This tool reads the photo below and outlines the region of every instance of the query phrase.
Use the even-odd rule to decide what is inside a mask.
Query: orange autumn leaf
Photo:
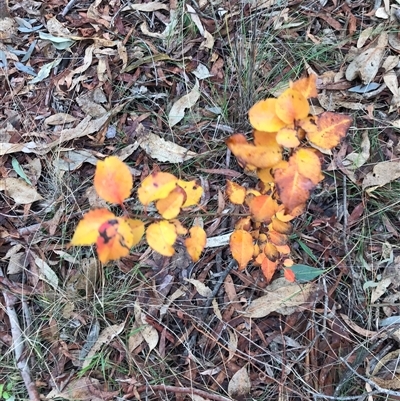
[[[276,168],[273,172],[277,189],[280,199],[287,209],[289,213],[296,208],[304,204],[308,200],[310,191],[323,179],[323,175],[321,173],[321,164],[317,155],[311,149],[300,149],[290,157],[288,165],[284,168]]]
[[[295,215],[287,214],[285,213],[285,209],[283,205],[282,206],[278,211],[276,214],[276,218],[283,222],[288,222],[292,220],[296,217]]]
[[[280,256],[280,254],[276,246],[273,244],[269,242],[268,241],[265,245],[264,249],[264,253],[268,259],[274,262],[278,260]]]
[[[180,222],[179,220],[171,220],[170,222],[174,224],[176,231],[177,235],[186,235],[188,231]]]
[[[257,146],[242,141],[246,138],[241,134],[235,134],[226,141],[227,146],[236,157],[240,163],[250,169],[271,167],[279,162],[282,157],[282,150],[277,143],[276,146],[267,147],[261,146]]]
[[[318,94],[316,86],[316,82],[317,76],[314,74],[310,74],[308,77],[302,78],[290,84],[290,87],[295,90],[301,93],[306,99],[310,98],[317,97]]]
[[[286,124],[293,124],[297,120],[303,119],[308,116],[310,108],[307,99],[299,92],[291,88],[287,88],[277,99],[276,108],[276,113],[279,118]]]
[[[130,248],[138,243],[142,237],[144,232],[144,223],[138,220],[119,218],[115,218],[117,219],[110,220],[102,224],[99,229],[99,235],[96,243],[99,260],[104,264],[112,260],[116,260],[129,255]]]
[[[283,265],[286,267],[292,267],[294,265],[294,261],[292,259],[288,258],[289,259],[285,259],[283,262]]]
[[[173,175],[169,173],[161,172],[154,172],[143,180],[138,190],[138,196],[139,200],[142,204],[146,206],[150,203],[157,200],[161,199],[166,198],[169,194],[176,186],[178,179]]]
[[[230,247],[233,258],[237,261],[240,270],[244,270],[249,262],[253,257],[253,239],[250,233],[246,231],[242,230],[235,230],[232,234],[230,238]]]
[[[197,184],[195,180],[191,181],[178,180],[178,185],[182,188],[183,188],[186,193],[186,199],[183,205],[181,206],[184,208],[196,205],[198,204],[200,200],[203,193],[203,190],[201,186]]]
[[[164,199],[159,199],[156,203],[156,207],[158,211],[162,217],[168,220],[177,217],[186,199],[186,193],[184,189],[177,185]]]
[[[113,213],[106,209],[96,209],[90,211],[84,215],[83,219],[79,221],[79,222],[72,239],[69,245],[78,246],[84,246],[93,245],[96,241],[99,235],[99,230],[100,226],[109,220],[116,219],[116,217]]]
[[[276,132],[280,129],[286,125],[277,115],[276,110],[277,99],[272,98],[264,100],[258,102],[251,107],[249,111],[249,120],[251,125],[257,130],[268,132]]]
[[[185,244],[187,251],[193,262],[197,262],[200,258],[200,256],[206,244],[206,240],[207,240],[205,231],[199,226],[194,226],[189,230],[190,236],[189,238],[185,239]]]
[[[271,133],[271,132],[260,131],[258,130],[254,130],[253,133],[253,139],[254,145],[258,146],[271,147],[275,147],[278,149],[282,149],[279,145],[276,140],[276,132]]]
[[[244,202],[246,194],[246,188],[245,188],[240,185],[229,180],[227,180],[226,183],[226,193],[231,203],[242,205]]]
[[[290,234],[292,231],[292,225],[288,222],[284,222],[275,217],[273,217],[272,220],[272,229],[282,234]]]
[[[272,197],[268,195],[261,195],[259,196],[252,197],[248,199],[248,204],[250,211],[252,217],[255,221],[262,222],[269,224],[271,221],[272,217],[276,213],[278,209],[278,205],[276,201]]]
[[[133,179],[128,166],[117,157],[115,156],[110,156],[103,161],[99,161],[96,166],[96,169],[94,177],[94,187],[99,197],[110,203],[122,204],[130,195],[133,185]]]
[[[258,169],[257,171],[257,175],[260,180],[267,186],[272,186],[270,185],[274,183],[274,179],[271,172],[271,168],[266,168],[268,169]],[[268,187],[265,189],[269,189]]]
[[[318,116],[309,117],[303,121],[299,122],[300,126],[307,132],[307,139],[319,149],[325,150],[329,150],[338,145],[342,138],[344,138],[353,121],[350,116],[331,112],[325,112]]]
[[[287,281],[291,282],[295,282],[296,276],[295,278],[295,274],[291,269],[287,268],[284,268],[284,276]]]
[[[276,247],[278,251],[281,255],[289,255],[291,251],[290,252],[290,248],[289,245],[285,244],[287,245],[277,246]]]
[[[161,221],[149,225],[146,231],[146,239],[149,246],[154,250],[164,256],[170,256],[174,255],[175,251],[173,247],[175,243],[177,236],[176,229],[174,224],[167,221]]]
[[[257,253],[259,254],[255,257],[254,264],[257,265],[261,265],[263,261],[266,257],[267,256],[263,253]]]
[[[276,246],[282,246],[288,243],[288,236],[284,234],[279,233],[276,231],[270,229],[267,234],[268,238],[269,241]]]
[[[266,257],[262,262],[261,267],[262,271],[267,283],[268,283],[271,281],[274,274],[277,268],[278,262],[274,262],[270,260]]]
[[[257,243],[253,245],[253,258],[257,258],[260,254],[262,252],[259,245]]]
[[[251,224],[251,219],[250,217],[246,217],[238,220],[235,225],[235,229],[237,230],[241,230],[250,231],[252,225]]]
[[[276,141],[278,144],[283,146],[287,148],[295,148],[297,147],[301,144],[297,135],[297,130],[288,127],[284,127],[279,131],[278,132],[276,136]]]

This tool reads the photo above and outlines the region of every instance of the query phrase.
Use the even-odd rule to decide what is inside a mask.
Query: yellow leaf
[[[156,207],[158,211],[162,216],[164,218],[168,220],[177,217],[186,198],[186,193],[182,187],[177,186],[169,193],[167,197],[161,199],[156,202]]]
[[[310,74],[307,78],[302,78],[292,83],[291,83],[290,87],[301,93],[306,99],[314,97],[317,97],[318,94],[316,86],[316,82],[317,76],[314,74]]]
[[[197,262],[198,261],[203,250],[206,244],[206,234],[204,230],[199,226],[195,226],[190,229],[190,237],[185,240],[185,245],[190,256],[193,262]]]
[[[257,146],[248,143],[244,136],[241,134],[235,134],[226,141],[227,146],[236,157],[240,163],[250,169],[259,168],[266,168],[271,167],[278,163],[282,158],[282,148],[275,142],[275,146]]]
[[[99,161],[97,164],[94,179],[94,187],[99,197],[111,203],[122,204],[125,199],[128,198],[132,190],[133,184],[132,175],[127,165],[118,158],[114,156],[110,156],[103,161]]]
[[[231,203],[238,204],[240,205],[244,203],[244,201],[246,194],[246,188],[245,188],[240,185],[229,180],[227,180],[226,183],[226,193]]]
[[[294,89],[288,88],[277,98],[276,109],[276,113],[279,118],[286,124],[293,124],[297,120],[303,119],[308,116],[309,112],[309,105],[307,100],[301,93]]]
[[[161,199],[166,198],[169,194],[176,186],[178,179],[173,175],[168,173],[162,172],[154,172],[145,178],[142,182],[138,190],[138,196],[139,200],[142,204],[146,206],[150,203],[157,200]]]
[[[249,111],[249,120],[251,125],[257,130],[268,132],[276,132],[286,125],[277,115],[276,110],[277,99],[271,98],[264,100],[260,101],[253,105]]]
[[[249,262],[253,257],[253,239],[250,233],[246,231],[242,230],[235,230],[232,234],[230,238],[230,247],[232,254],[233,258],[238,262],[239,270],[244,270]]]
[[[287,148],[295,148],[297,147],[301,144],[297,135],[297,130],[288,127],[284,127],[277,133],[276,138],[277,143]]]
[[[162,221],[154,223],[147,227],[146,234],[146,239],[149,246],[154,250],[164,256],[172,256],[175,252],[173,246],[175,243],[177,236],[176,229],[174,224],[167,221]]]
[[[91,245],[95,243],[99,235],[99,229],[101,225],[109,220],[115,219],[116,217],[113,213],[106,209],[96,209],[90,211],[84,215],[83,219],[79,222],[72,239],[69,245],[78,246],[86,246]]]
[[[196,205],[198,204],[200,200],[203,193],[203,190],[201,186],[197,184],[195,180],[191,181],[178,180],[178,185],[182,188],[183,188],[186,193],[186,200],[182,206],[184,208]]]

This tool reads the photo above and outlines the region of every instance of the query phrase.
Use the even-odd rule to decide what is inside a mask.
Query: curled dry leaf
[[[102,161],[98,162],[94,178],[94,186],[97,193],[101,198],[111,203],[122,204],[129,196],[132,190],[133,184],[133,179],[128,166],[117,157],[115,156],[111,156]]]
[[[252,301],[244,313],[244,317],[261,318],[266,316],[273,312],[276,312],[284,315],[288,315],[301,310],[301,305],[307,303],[312,295],[315,291],[315,284],[311,283],[304,284],[290,283],[284,278],[278,278],[266,288],[266,295]]]
[[[23,179],[8,177],[6,178],[0,179],[0,191],[5,191],[5,194],[10,197],[14,200],[16,204],[29,204],[36,201],[43,199],[41,195],[37,192],[35,188],[26,183]]]
[[[177,101],[173,105],[169,113],[169,124],[171,128],[178,123],[184,118],[185,114],[185,110],[188,108],[192,108],[197,102],[200,97],[199,84],[197,80],[196,83],[192,90],[187,94],[183,96]]]
[[[138,140],[139,146],[145,151],[147,155],[154,159],[158,160],[162,162],[177,163],[181,163],[185,161],[190,160],[198,155],[194,152],[190,151],[185,148],[174,143],[166,140],[152,133],[147,133]]]

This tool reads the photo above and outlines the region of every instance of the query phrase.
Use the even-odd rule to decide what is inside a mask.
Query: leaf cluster
[[[259,182],[256,188],[247,188],[228,180],[226,187],[226,194],[232,204],[241,205],[248,216],[239,220],[230,238],[230,247],[233,257],[238,263],[240,269],[245,269],[250,261],[260,266],[268,283],[278,268],[283,267],[285,276],[290,281],[295,280],[295,274],[290,268],[294,263],[290,258],[289,234],[293,231],[291,221],[303,212],[311,191],[324,179],[321,169],[321,154],[335,147],[346,134],[352,122],[349,116],[328,112],[316,116],[310,115],[309,98],[317,96],[316,77],[312,75],[294,82],[277,98],[263,100],[255,104],[249,111],[250,122],[254,129],[252,143],[243,134],[235,134],[226,141],[228,147],[243,167],[258,174]],[[128,255],[131,247],[139,243],[144,235],[148,244],[152,249],[165,256],[171,256],[175,253],[174,245],[179,237],[185,237],[184,243],[193,262],[198,260],[206,244],[206,234],[202,227],[195,226],[188,230],[177,219],[181,210],[193,207],[199,203],[203,190],[195,181],[180,180],[172,174],[158,171],[151,174],[142,181],[137,192],[137,197],[145,209],[153,202],[161,218],[145,227],[144,221],[131,218],[123,203],[132,194],[133,180],[128,166],[116,157],[111,156],[97,164],[94,180],[94,187],[99,196],[108,202],[121,205],[125,215],[118,217],[107,209],[97,209],[88,212],[79,223],[70,245],[96,245],[100,261],[106,263]]]
[[[302,213],[312,190],[324,179],[321,169],[321,153],[326,153],[339,144],[340,140],[345,136],[352,122],[351,116],[329,112],[325,112],[318,116],[310,115],[310,107],[308,99],[317,96],[316,75],[312,75],[294,82],[277,98],[266,99],[255,104],[249,111],[249,118],[253,129],[253,141],[249,142],[243,134],[235,134],[226,141],[228,147],[243,167],[250,171],[255,171],[260,181],[257,189],[247,189],[231,181],[227,181],[227,195],[232,203],[243,205],[250,217],[239,220],[230,239],[230,248],[241,269],[245,268],[250,261],[261,266],[265,278],[269,282],[278,267],[283,265],[285,277],[290,280],[294,280],[294,273],[288,268],[294,263],[289,257],[288,235],[292,229],[291,220]]]

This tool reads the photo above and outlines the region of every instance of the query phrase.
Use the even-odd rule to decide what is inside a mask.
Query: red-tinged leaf
[[[99,235],[96,242],[98,255],[100,260],[104,264],[112,260],[116,260],[129,255],[130,248],[139,242],[144,232],[144,225],[141,221],[137,220],[121,218],[115,218],[102,224],[98,231]]]
[[[292,124],[296,121],[307,117],[309,113],[309,105],[307,100],[301,93],[294,89],[288,88],[277,98],[276,109],[276,113],[279,119],[281,119],[285,124]]]
[[[258,266],[261,266],[262,263],[266,257],[267,256],[263,253],[259,253],[256,257],[254,261],[254,264]]]
[[[168,220],[177,217],[180,212],[182,206],[186,199],[186,193],[184,189],[177,185],[165,198],[161,199],[156,202],[156,207],[158,211],[162,217]]]
[[[277,102],[277,99],[272,98],[260,101],[253,105],[249,111],[249,120],[251,125],[256,129],[261,131],[270,132],[276,132],[284,126],[286,125],[277,115],[275,110]]]
[[[284,268],[284,276],[287,281],[291,282],[295,282],[296,277],[294,272],[292,270],[288,268]]]
[[[331,112],[325,112],[318,116],[312,116],[299,122],[301,126],[307,133],[307,139],[320,150],[329,150],[337,146],[342,138],[344,138],[352,123],[353,119],[349,116]]]
[[[262,261],[261,268],[267,283],[269,283],[272,279],[275,272],[277,268],[278,263],[270,260],[267,257]]]
[[[286,215],[284,206],[282,205],[276,214],[276,218],[283,222],[288,222],[296,218],[296,216],[289,214],[287,214]]]
[[[184,208],[196,205],[200,202],[201,197],[203,193],[203,190],[201,186],[197,184],[196,180],[190,181],[178,180],[178,185],[182,188],[183,188],[186,193],[186,199],[183,205],[181,206]]]
[[[232,254],[233,258],[238,262],[239,270],[244,270],[249,262],[253,257],[253,239],[250,233],[246,231],[242,230],[235,230],[232,234],[230,238],[230,247]]]
[[[99,161],[97,164],[94,179],[94,187],[99,197],[111,203],[122,204],[130,195],[133,185],[133,178],[127,165],[118,158],[114,156],[110,156],[103,161]]]
[[[267,195],[263,195],[257,196],[248,199],[248,204],[252,218],[256,221],[261,222],[268,224],[270,223],[273,215],[277,212],[279,207],[277,203],[271,196]]]
[[[287,209],[290,214],[294,215],[293,210],[305,204],[308,199],[310,191],[325,177],[321,173],[321,164],[317,155],[310,149],[299,149],[296,153],[291,156],[289,160],[289,164],[283,168],[278,167],[273,170],[276,185],[280,199]]]
[[[316,82],[317,76],[314,74],[310,74],[307,78],[302,78],[290,84],[291,88],[296,90],[302,94],[306,99],[314,97],[317,97],[318,94],[316,86]]]
[[[288,239],[287,235],[282,234],[272,230],[269,230],[267,234],[268,238],[269,241],[276,246],[281,246],[287,244],[288,240]]]
[[[164,256],[170,256],[174,255],[175,251],[173,247],[175,243],[177,237],[176,228],[174,224],[167,221],[162,221],[151,224],[147,229],[146,232],[146,239],[150,247],[157,252]]]
[[[203,251],[206,244],[207,237],[205,231],[200,227],[196,226],[189,229],[190,237],[185,240],[185,245],[190,256],[193,262],[197,262],[200,258],[200,256]]]
[[[229,180],[227,180],[226,183],[226,193],[231,203],[242,205],[244,202],[246,195],[246,188],[245,188],[240,185]]]
[[[84,215],[83,219],[79,222],[72,239],[69,245],[78,246],[84,246],[93,245],[96,241],[99,235],[99,230],[100,226],[109,220],[115,219],[116,217],[113,213],[106,209],[96,209],[90,211]]]
[[[138,196],[139,200],[142,204],[146,206],[150,203],[157,200],[162,199],[167,197],[172,190],[176,187],[178,180],[174,175],[168,173],[162,172],[154,172],[143,180],[138,190]]]

